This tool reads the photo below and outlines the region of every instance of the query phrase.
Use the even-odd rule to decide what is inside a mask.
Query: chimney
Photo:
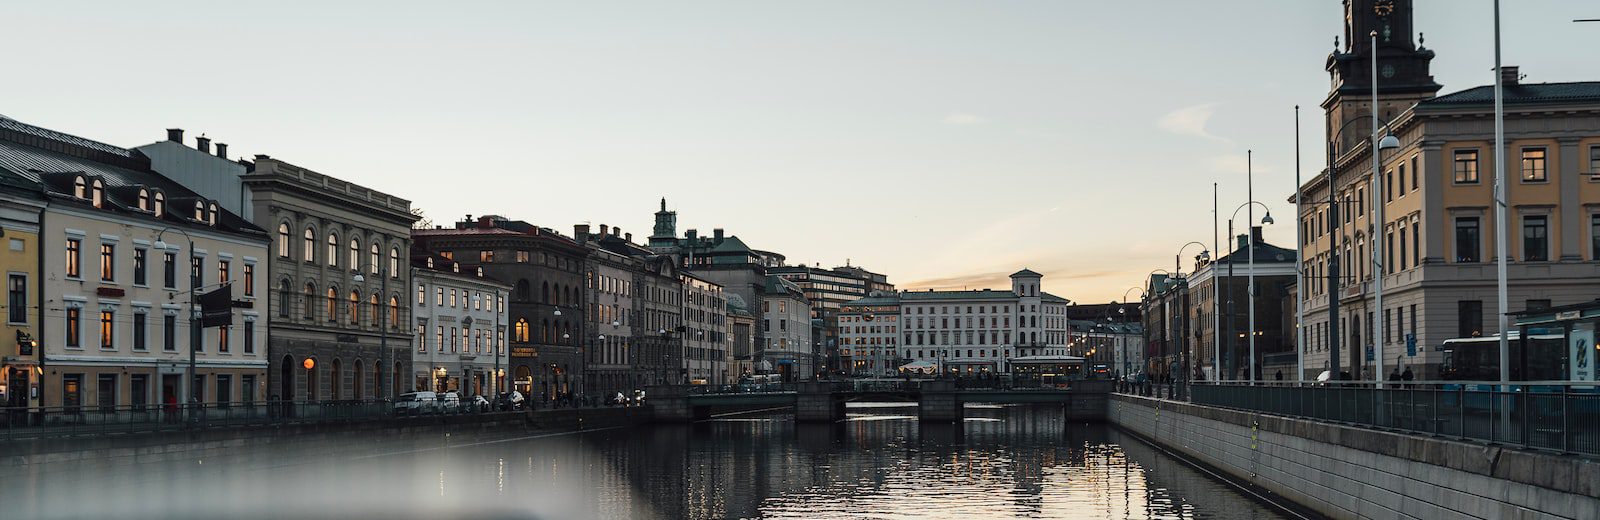
[[[1264,243],[1263,234],[1263,227],[1259,226],[1252,226],[1251,231],[1252,239],[1256,244],[1260,244]]]
[[[686,238],[693,246],[693,242],[697,239],[698,234],[696,229],[690,229],[686,231]]]
[[[180,128],[170,128],[166,130],[167,132],[167,140],[170,141],[181,143],[183,136],[184,130]]]
[[[586,241],[589,233],[590,227],[588,224],[576,224],[574,227],[574,236],[580,243]]]
[[[203,135],[196,138],[196,149],[207,154],[211,153],[210,144],[210,139]]]
[[[599,234],[603,236],[609,234],[609,229],[610,229],[609,225],[601,224],[599,228]]]
[[[719,242],[723,240],[724,236],[724,229],[720,228],[714,228],[714,239]]]
[[[625,233],[624,236],[625,241],[629,243],[632,243],[632,237],[631,233]]]
[[[1504,86],[1515,86],[1519,84],[1520,76],[1518,66],[1509,66],[1501,65],[1501,84]]]
[[[220,158],[227,159],[227,144],[223,143],[216,143],[215,155]]]
[[[621,232],[621,228],[619,227],[614,227],[612,231],[612,235],[613,237],[620,236]]]

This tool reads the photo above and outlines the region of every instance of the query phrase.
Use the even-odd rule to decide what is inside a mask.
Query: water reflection
[[[1279,518],[1261,506],[1135,440],[1100,425],[1069,424],[1056,408],[972,407],[964,424],[920,424],[912,406],[851,407],[848,420],[831,424],[797,424],[785,415],[727,418],[688,425],[670,425],[559,435],[518,435],[504,432],[402,435],[378,439],[335,435],[319,438],[271,439],[207,450],[0,468],[0,516],[21,518],[326,517],[349,516],[515,518],[1161,518]]]

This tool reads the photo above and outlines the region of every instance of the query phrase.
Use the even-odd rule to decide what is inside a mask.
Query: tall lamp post
[[[1181,377],[1183,391],[1181,396],[1187,396],[1187,388],[1190,378],[1190,355],[1189,351],[1192,346],[1188,339],[1188,330],[1189,321],[1186,309],[1180,319],[1184,326],[1178,340],[1182,346]],[[1210,253],[1202,242],[1192,241],[1183,245],[1175,256],[1175,278],[1181,278],[1181,258],[1184,250],[1191,245],[1198,245],[1203,249],[1197,259],[1201,262],[1209,261]]]
[[[193,237],[181,228],[168,226],[158,232],[153,247],[165,251],[170,245],[161,239],[167,231],[174,231],[183,235],[188,244],[188,255],[190,260],[189,313],[190,344],[186,387],[188,391],[185,400],[191,407],[197,404],[195,382],[197,362],[196,358],[197,350],[202,338],[200,323],[198,318],[197,295],[202,279],[195,270],[196,260]],[[194,419],[192,410],[190,420]]]
[[[1343,135],[1349,124],[1368,119],[1360,115],[1342,122],[1330,136],[1327,151],[1327,171],[1325,175],[1328,186],[1328,198],[1324,203],[1329,207],[1326,230],[1330,238],[1327,273],[1329,309],[1328,336],[1331,379],[1337,380],[1341,379],[1341,362],[1339,357],[1341,348],[1340,321],[1341,275],[1340,235],[1339,230],[1342,216],[1336,192],[1335,179],[1338,167],[1338,136]],[[1379,150],[1399,147],[1399,140],[1390,134],[1370,142]],[[1356,369],[1358,364],[1360,345],[1351,345],[1351,367],[1353,375],[1359,375]],[[1379,127],[1375,125],[1373,135],[1377,135]]]
[[[388,389],[384,383],[383,374],[390,370],[388,357],[389,351],[387,346],[388,328],[387,316],[388,312],[379,312],[380,360],[380,368],[377,375],[377,383],[380,394],[388,394],[393,395],[392,389]],[[359,272],[363,269],[369,269],[380,277],[380,292],[384,298],[389,298],[387,281],[391,275],[381,266],[373,263],[369,263],[358,267],[351,280],[356,283],[365,283],[365,277]]]
[[[1131,287],[1124,291],[1118,310],[1125,328],[1128,322],[1126,314],[1127,302],[1128,294],[1135,290],[1141,291],[1141,301],[1145,300],[1145,290],[1140,287]],[[1123,368],[1122,375],[1125,379],[1131,370],[1130,360],[1131,356],[1127,349],[1126,340],[1124,336],[1121,350],[1123,353]]]
[[[1252,229],[1248,236],[1246,253],[1249,257],[1248,263],[1249,269],[1247,295],[1249,362],[1247,373],[1252,385],[1256,379],[1255,360],[1255,319],[1254,306],[1255,302],[1254,273],[1254,233]],[[1253,218],[1253,207],[1259,205],[1267,212],[1260,222],[1265,226],[1275,223],[1268,208],[1262,202],[1251,200],[1239,206],[1228,219],[1228,236],[1232,239],[1234,231],[1234,223],[1239,211],[1249,207]],[[1230,358],[1231,362],[1229,374],[1232,378],[1235,372],[1232,368],[1237,366],[1237,360],[1232,351],[1233,293],[1230,289],[1227,296],[1229,323]],[[1228,254],[1228,275],[1230,286],[1234,275],[1233,266],[1237,261]]]

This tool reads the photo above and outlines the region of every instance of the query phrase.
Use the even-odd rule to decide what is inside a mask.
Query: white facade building
[[[509,363],[506,341],[509,321],[506,299],[511,290],[510,286],[482,276],[481,268],[473,268],[471,272],[461,272],[459,264],[440,256],[414,255],[411,272],[417,302],[414,314],[416,337],[412,360],[414,383],[412,389],[441,392],[457,391],[465,398],[474,395],[494,396],[505,390],[504,375]]]
[[[683,286],[682,317],[683,367],[691,384],[728,384],[733,382],[735,375],[729,370],[731,359],[731,340],[728,332],[727,308],[721,286],[688,274],[681,274],[680,278]]]

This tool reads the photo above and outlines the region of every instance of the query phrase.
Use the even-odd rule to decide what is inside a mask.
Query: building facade
[[[269,256],[271,331],[270,346],[272,395],[285,400],[331,400],[391,398],[412,387],[411,373],[410,228],[417,218],[409,211],[411,202],[263,155],[257,155],[246,167],[243,183],[249,190],[257,222],[272,233],[274,242]]]
[[[469,216],[450,228],[418,229],[412,235],[419,248],[458,262],[463,270],[482,268],[486,277],[506,283],[513,288],[508,308],[510,323],[508,384],[533,399],[555,400],[563,396],[582,397],[585,348],[596,348],[599,331],[589,330],[585,317],[588,301],[585,296],[588,249],[550,229],[491,215],[474,219]]]
[[[510,318],[506,301],[511,292],[511,286],[482,276],[481,267],[463,272],[459,263],[415,248],[409,258],[415,295],[413,316],[415,335],[412,357],[412,389],[420,391],[457,392],[464,397],[483,395],[491,398],[506,390],[505,375],[510,362],[506,341]]]
[[[1261,227],[1253,227],[1254,240],[1245,235],[1233,237],[1230,252],[1214,261],[1198,260],[1184,281],[1187,292],[1187,327],[1185,342],[1190,350],[1191,377],[1213,379],[1219,377],[1215,365],[1221,360],[1221,378],[1227,380],[1247,379],[1250,374],[1249,312],[1252,305],[1255,310],[1255,357],[1253,361],[1258,379],[1273,379],[1278,371],[1283,370],[1287,379],[1291,379],[1296,365],[1293,328],[1292,313],[1284,315],[1282,302],[1295,282],[1296,251],[1264,242]],[[1253,299],[1249,289],[1253,269],[1255,288]],[[1222,342],[1218,356],[1218,341]]]
[[[0,261],[6,281],[5,320],[0,329],[0,381],[0,407],[27,408],[40,406],[42,370],[38,340],[42,318],[40,302],[42,293],[43,273],[40,263],[40,223],[47,205],[40,184],[0,171],[0,240],[6,247],[0,250]]]
[[[901,322],[900,297],[892,293],[877,293],[872,296],[851,301],[842,305],[837,316],[839,343],[837,354],[847,374],[858,376],[894,376],[911,356],[902,356],[903,352],[900,347],[900,328]]]
[[[1441,87],[1427,74],[1433,52],[1413,43],[1411,1],[1399,0],[1387,14],[1377,11],[1373,0],[1347,2],[1346,33],[1359,35],[1375,29],[1385,33],[1375,50],[1366,37],[1349,41],[1329,57],[1328,70],[1335,84],[1324,104],[1331,166],[1301,186],[1301,251],[1307,275],[1299,293],[1304,308],[1308,378],[1331,368],[1331,356],[1340,356],[1340,368],[1359,380],[1410,369],[1424,379],[1438,378],[1445,354],[1436,349],[1446,339],[1498,334],[1494,176],[1497,159],[1506,173],[1509,313],[1587,301],[1600,289],[1596,266],[1600,266],[1600,184],[1594,175],[1600,168],[1600,83],[1524,83],[1516,66],[1503,69],[1505,151],[1493,150],[1493,86],[1482,86],[1435,97]],[[1373,177],[1369,61],[1377,51],[1379,120],[1400,142],[1399,148],[1379,150],[1380,178]],[[1383,286],[1383,309],[1376,308],[1375,282]],[[1340,302],[1340,314],[1330,320],[1328,309],[1333,298]],[[1339,289],[1330,282],[1337,261]],[[1374,327],[1383,327],[1383,341],[1378,345]],[[1338,350],[1334,349],[1332,326],[1338,327]]]
[[[820,367],[820,346],[813,340],[809,301],[797,285],[776,276],[768,276],[761,295],[762,325],[758,341],[766,341],[757,355],[759,367],[782,375],[785,382],[813,378]]]
[[[736,373],[731,370],[733,340],[730,332],[731,324],[728,319],[727,304],[720,286],[684,272],[681,276],[682,293],[683,349],[683,367],[689,384],[729,384],[735,381]]]
[[[151,170],[149,159],[135,152],[0,117],[0,173],[10,187],[34,186],[44,204],[32,250],[40,260],[7,264],[8,284],[23,279],[22,288],[35,287],[37,296],[8,292],[8,305],[37,306],[37,319],[8,312],[8,321],[28,317],[36,358],[8,357],[7,366],[32,368],[33,377],[22,383],[31,402],[34,384],[39,386],[39,406],[75,409],[92,406],[106,413],[117,407],[193,402],[226,405],[266,400],[267,330],[256,301],[264,294],[268,236],[258,227]],[[231,309],[225,325],[197,331],[191,327],[196,292],[227,291]],[[25,232],[7,239],[9,254],[31,246]]]

